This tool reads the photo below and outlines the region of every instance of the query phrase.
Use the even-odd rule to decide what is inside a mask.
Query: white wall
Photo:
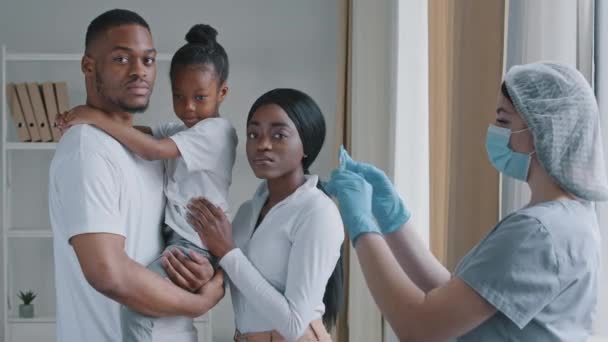
[[[254,100],[265,91],[278,87],[293,87],[307,92],[318,102],[326,117],[328,134],[335,132],[336,84],[338,9],[336,1],[318,0],[230,0],[218,1],[189,0],[176,2],[160,1],[122,1],[62,0],[46,1],[26,0],[14,1],[0,0],[0,44],[6,44],[9,52],[54,53],[82,53],[86,28],[91,19],[106,10],[117,7],[131,9],[141,14],[150,24],[157,49],[162,53],[172,53],[185,42],[183,37],[191,25],[202,22],[213,25],[219,32],[218,40],[227,50],[231,64],[229,83],[231,91],[220,112],[234,123],[241,139],[230,198],[233,213],[239,204],[251,195],[258,182],[253,176],[244,156],[244,125],[247,112]],[[74,104],[84,100],[83,84],[78,62],[55,62],[51,63],[23,63],[11,64],[7,71],[8,80],[37,81],[67,79],[70,83],[70,95]],[[150,110],[136,119],[141,123],[150,124],[174,119],[170,99],[167,62],[159,62],[159,72]],[[213,319],[214,341],[231,341],[233,333],[231,306],[226,299],[215,309]],[[324,149],[311,170],[326,176],[332,165],[334,137],[328,135]],[[44,208],[31,214],[24,205],[22,209],[15,207],[13,216],[23,226],[46,222],[48,210]],[[45,188],[46,177],[38,176],[36,182],[28,185],[33,190]],[[54,299],[47,298],[48,307],[52,307]],[[15,265],[15,272],[27,272]],[[45,298],[39,298],[40,304],[45,303]],[[42,258],[42,254],[30,258]]]

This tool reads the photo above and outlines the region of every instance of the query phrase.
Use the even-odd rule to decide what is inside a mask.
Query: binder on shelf
[[[19,101],[15,85],[11,83],[6,86],[7,90],[7,94],[8,102],[12,117],[17,129],[17,134],[20,141],[24,142],[31,141],[31,137],[29,132],[27,126]]]
[[[54,90],[52,82],[46,82],[40,85],[45,106],[47,118],[51,129],[51,134],[54,142],[58,142],[61,136],[61,134],[55,122],[55,118],[58,113],[58,108]]]
[[[40,88],[38,84],[32,82],[27,84],[28,94],[29,94],[32,107],[36,121],[38,124],[38,128],[40,135],[42,141],[47,142],[52,141],[53,139],[50,128],[41,94]]]
[[[41,138],[37,123],[35,118],[30,100],[28,93],[27,88],[25,83],[21,83],[16,85],[16,89],[21,107],[27,126],[32,141],[37,142],[41,141]]]
[[[69,104],[68,91],[67,86],[67,82],[55,82],[54,85],[57,103],[59,113],[62,113],[70,109]]]

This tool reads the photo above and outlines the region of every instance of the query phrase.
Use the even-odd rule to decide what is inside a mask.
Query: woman
[[[537,63],[512,68],[506,75],[499,98],[495,124],[488,129],[486,144],[489,159],[501,173],[527,182],[532,194],[530,201],[525,207],[507,216],[494,227],[484,239],[463,258],[453,276],[424,248],[407,222],[410,215],[388,179],[381,171],[371,165],[352,161],[346,154],[342,154],[342,167],[333,173],[327,189],[338,198],[341,214],[357,253],[369,287],[379,307],[402,341],[441,341],[456,337],[463,341],[583,341],[589,336],[597,300],[597,286],[600,257],[599,231],[592,201],[607,200],[608,190],[600,139],[598,110],[592,90],[581,74],[573,68],[559,64]]]
[[[331,341],[322,321],[331,324],[335,321],[342,291],[342,280],[340,252],[344,236],[340,213],[330,198],[320,188],[317,176],[309,175],[308,170],[320,151],[325,137],[325,122],[320,109],[310,97],[299,91],[291,89],[275,89],[261,96],[252,106],[247,119],[247,135],[246,150],[249,163],[256,176],[264,180],[252,198],[240,207],[231,225],[221,209],[201,198],[192,201],[189,207],[191,224],[199,231],[202,241],[219,260],[219,264],[229,278],[236,321],[235,341]]]

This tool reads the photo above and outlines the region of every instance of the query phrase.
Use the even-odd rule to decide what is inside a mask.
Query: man
[[[162,163],[143,160],[131,153],[110,136],[92,126],[80,125],[68,130],[59,142],[50,170],[49,203],[54,238],[57,302],[57,340],[62,342],[81,341],[121,341],[120,303],[150,316],[199,316],[215,305],[224,294],[222,271],[218,272],[206,285],[200,286],[206,280],[202,269],[206,260],[200,257],[199,265],[183,259],[180,265],[189,264],[189,270],[167,269],[168,273],[190,291],[184,290],[143,267],[153,260],[162,252],[161,226],[164,207]],[[143,112],[147,108],[156,76],[155,51],[149,25],[138,14],[124,10],[111,10],[94,19],[87,30],[84,55],[81,66],[84,74],[87,94],[87,105],[103,110],[111,118],[127,125],[132,125],[132,114],[115,114],[119,112]],[[154,332],[155,340],[180,341],[192,341],[196,336],[191,319],[160,320]],[[199,280],[197,287],[182,280],[194,276]]]

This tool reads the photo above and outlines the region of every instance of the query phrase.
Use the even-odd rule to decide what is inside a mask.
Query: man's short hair
[[[114,27],[131,24],[140,25],[150,31],[148,23],[138,14],[132,11],[121,9],[114,9],[103,13],[91,21],[87,29],[85,40],[85,51],[88,51],[91,43],[106,31]]]

